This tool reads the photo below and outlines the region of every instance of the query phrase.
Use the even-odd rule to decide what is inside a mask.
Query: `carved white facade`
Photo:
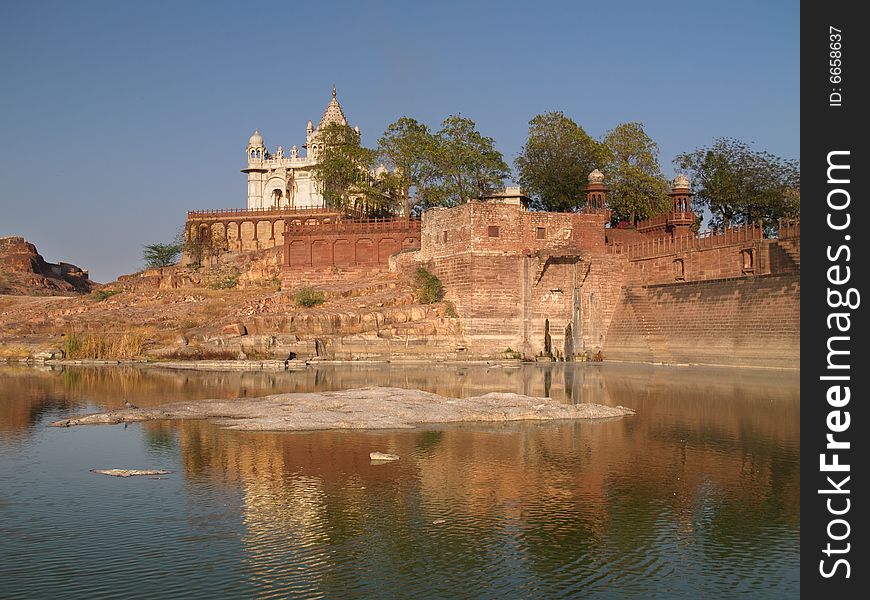
[[[305,152],[301,153],[294,144],[287,153],[282,146],[278,146],[274,154],[267,150],[261,135],[257,130],[249,139],[246,152],[248,166],[241,171],[248,175],[248,209],[292,208],[323,207],[323,200],[311,170],[317,163],[318,152],[320,147],[319,134],[328,124],[347,125],[347,121],[337,98],[336,90],[333,86],[332,97],[316,129],[309,120],[306,129],[306,142],[302,147]],[[359,133],[359,126],[354,129]]]

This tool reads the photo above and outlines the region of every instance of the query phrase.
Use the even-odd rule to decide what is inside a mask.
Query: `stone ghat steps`
[[[769,264],[767,267],[770,272],[774,274],[800,274],[800,238],[790,238],[772,241],[769,246],[768,256]]]
[[[390,283],[339,290],[323,290],[324,299],[329,305],[323,310],[355,310],[374,309],[393,306],[408,306],[416,304],[416,296],[410,289],[406,289],[395,283]],[[305,310],[301,307],[297,307],[296,293],[282,293],[264,298],[240,309],[239,315],[268,314],[288,314]]]
[[[793,368],[799,364],[800,344],[800,276],[796,274],[750,277],[716,281],[648,286],[642,290],[632,289],[633,298],[627,293],[616,313],[607,334],[604,347],[605,359],[624,360],[649,360],[660,362],[743,365]],[[646,296],[646,303],[658,319],[658,325],[666,340],[669,354],[665,356],[643,329],[648,322],[643,300],[636,301],[641,294]]]
[[[353,309],[305,312],[282,315],[257,315],[239,319],[250,334],[275,334],[280,333],[295,334],[301,337],[332,335],[345,335],[369,332],[376,332],[382,329],[407,323],[423,322],[441,317],[439,305],[414,305],[408,306],[383,307],[375,310]]]
[[[242,353],[248,356],[267,356],[281,360],[291,357],[299,359],[388,359],[392,357],[415,357],[436,356],[455,359],[464,358],[465,345],[462,339],[459,319],[438,316],[436,311],[429,311],[424,319],[400,323],[381,322],[379,326],[364,330],[352,327],[330,331],[318,328],[288,333],[273,330],[267,333],[248,329],[244,334],[207,336],[199,340],[205,348],[213,350],[226,350],[235,354]],[[195,353],[195,346],[184,352]]]
[[[377,265],[372,267],[338,268],[328,267],[299,270],[282,269],[280,276],[282,290],[292,290],[304,287],[314,287],[326,285],[341,284],[351,280],[355,286],[361,282],[376,280],[386,277],[396,277],[389,273],[387,265]]]
[[[795,266],[799,272],[800,266],[800,243],[799,239],[790,239],[780,240],[774,245],[785,253]]]
[[[669,362],[673,360],[667,340],[658,320],[646,289],[642,287],[626,288],[625,301],[630,304],[634,311],[639,325],[639,332],[643,335],[651,355],[663,362]]]
[[[424,323],[413,323],[382,329],[378,331],[346,336],[326,340],[323,348],[325,357],[354,360],[365,359],[442,357],[440,358],[460,360],[467,355],[466,346],[462,338],[459,324],[457,319],[443,318]]]

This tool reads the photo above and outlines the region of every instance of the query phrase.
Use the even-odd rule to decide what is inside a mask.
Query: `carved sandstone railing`
[[[630,260],[672,254],[689,250],[695,250],[708,249],[731,244],[764,239],[764,228],[759,224],[753,223],[735,227],[731,227],[721,230],[713,230],[675,238],[667,237],[656,238],[624,246],[622,253],[627,254]]]
[[[244,220],[290,217],[303,217],[308,215],[341,214],[346,218],[363,218],[365,210],[359,207],[338,209],[321,204],[320,206],[311,206],[295,208],[285,207],[278,208],[272,207],[247,209],[239,208],[195,210],[188,211],[187,216],[188,220],[219,219],[240,219]]]
[[[285,236],[295,236],[329,234],[359,234],[392,232],[420,234],[421,228],[421,221],[417,219],[391,218],[381,218],[377,219],[356,219],[317,224],[296,223],[288,221],[285,227]]]
[[[800,219],[782,219],[779,221],[778,238],[782,239],[796,238],[800,237]]]

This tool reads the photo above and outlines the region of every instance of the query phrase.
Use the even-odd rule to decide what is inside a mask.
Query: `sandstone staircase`
[[[777,246],[789,259],[794,265],[796,270],[800,271],[800,239],[786,239],[777,241]]]
[[[673,357],[665,335],[658,323],[658,319],[650,302],[648,292],[645,287],[632,287],[626,289],[626,302],[633,308],[640,331],[655,362],[673,362]]]
[[[800,272],[800,238],[790,238],[777,240],[772,242],[769,249],[769,272],[775,274],[796,274]]]

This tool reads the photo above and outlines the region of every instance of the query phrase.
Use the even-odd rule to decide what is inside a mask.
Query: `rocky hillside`
[[[88,272],[74,265],[62,262],[57,264],[47,262],[37,251],[36,247],[21,237],[2,237],[0,241],[0,294],[15,295],[65,295],[90,293],[96,284],[89,279]]]
[[[282,289],[277,258],[267,252],[255,257],[241,257],[227,263],[196,269],[178,266],[147,270],[105,285],[88,295],[68,298],[0,297],[0,360],[38,355],[73,358],[208,359],[340,359],[445,357],[455,359],[464,355],[460,321],[447,303],[420,304],[413,282],[403,274],[383,272],[336,272],[330,269],[301,273]],[[301,292],[308,292],[310,302],[300,301]]]

